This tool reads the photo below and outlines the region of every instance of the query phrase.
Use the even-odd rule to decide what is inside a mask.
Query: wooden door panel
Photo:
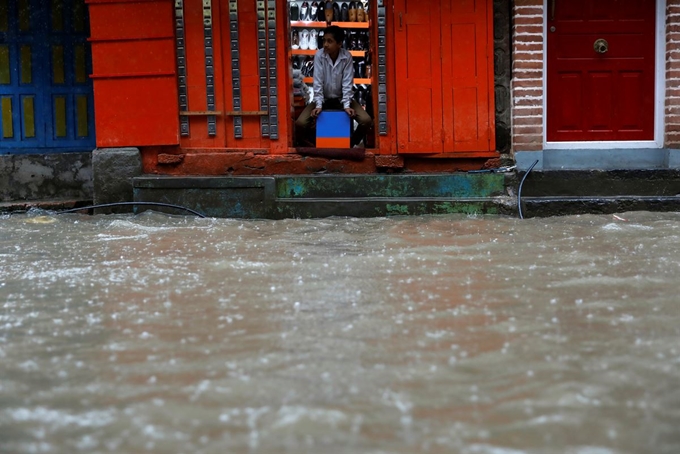
[[[612,22],[623,20],[631,20],[638,21],[649,16],[649,11],[646,4],[649,0],[600,0],[596,1],[588,0],[555,0],[555,15],[556,21],[565,22],[573,22],[576,24],[590,23],[590,27],[597,27],[601,29],[609,27]]]
[[[434,146],[432,139],[435,133],[433,130],[433,111],[435,110],[433,104],[433,93],[431,88],[425,88],[414,87],[409,89],[408,94],[408,109],[409,113],[408,132],[409,151],[426,151]]]
[[[487,47],[489,42],[488,37],[488,3],[484,0],[444,0],[442,4],[442,78],[444,107],[443,111],[444,151],[449,152],[459,152],[491,149],[491,128],[493,121],[493,110],[490,103],[489,94]]]
[[[619,118],[620,122],[620,129],[631,132],[642,129],[644,122],[642,111],[638,108],[644,101],[645,94],[644,91],[644,74],[639,71],[621,71],[619,75],[619,82],[621,90],[629,95],[618,100],[618,109],[621,113]]]
[[[439,64],[439,32],[438,22],[433,19],[439,16],[438,5],[430,4],[417,0],[402,0],[395,3],[395,8],[399,10],[401,15],[396,22],[399,27],[396,34],[397,102],[397,139],[399,152],[418,153],[435,153],[442,151],[441,132],[442,103],[441,98],[441,68]]]
[[[560,105],[561,109],[554,114],[558,117],[554,120],[559,122],[563,131],[578,131],[583,129],[582,122],[583,121],[582,112],[583,111],[581,86],[583,85],[581,72],[564,72],[559,74],[559,83],[562,88],[560,92],[556,93],[557,98],[554,101]]]
[[[621,58],[635,58],[644,59],[648,53],[648,49],[645,47],[648,43],[641,37],[641,33],[636,34],[593,34],[569,35],[560,37],[556,45],[557,50],[561,58],[584,59],[588,59],[590,62],[581,62],[585,64],[598,64],[610,62],[612,59]],[[606,35],[609,46],[606,56],[597,60],[593,60],[593,56],[594,50],[593,45],[597,39],[601,38]]]
[[[451,78],[455,80],[474,82],[478,74],[477,47],[477,31],[474,23],[460,24],[449,25],[451,38]]]
[[[655,0],[604,0],[597,2],[586,0],[556,0],[555,20],[549,22],[548,40],[547,127],[547,141],[599,141],[654,140]],[[597,39],[605,39],[609,45],[606,53],[597,53],[593,46]]]
[[[585,121],[585,129],[589,131],[602,131],[609,132],[615,129],[613,114],[613,103],[614,75],[612,71],[602,72],[597,72],[593,71],[586,74],[586,79],[584,89],[591,108],[586,111]]]
[[[474,87],[453,88],[453,128],[455,140],[454,146],[457,151],[473,151],[479,141],[480,135],[479,125],[480,121],[479,95],[478,90]]]

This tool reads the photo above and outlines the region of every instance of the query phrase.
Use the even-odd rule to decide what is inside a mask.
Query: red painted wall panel
[[[95,107],[96,139],[98,147],[142,146],[157,145],[175,145],[179,143],[179,113],[175,57],[173,1],[169,0],[137,0],[88,0],[90,17]]]
[[[152,145],[173,145],[179,142],[178,132],[179,128],[176,81],[174,76],[164,76],[160,77],[128,77],[95,79],[94,89],[97,142],[98,147],[145,146]]]
[[[138,0],[134,1],[118,0],[109,1],[86,0],[89,6],[90,21],[92,36],[98,40],[113,40],[167,38],[174,38],[174,31],[173,2],[169,0]]]
[[[158,40],[112,41],[92,42],[92,54],[96,77],[128,75],[147,75],[155,74],[174,75],[176,70],[174,40]]]

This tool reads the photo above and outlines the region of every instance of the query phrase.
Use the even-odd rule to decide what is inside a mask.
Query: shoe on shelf
[[[317,49],[322,49],[323,47],[323,39],[325,32],[324,30],[320,30],[318,33],[317,42]]]
[[[318,5],[316,1],[313,1],[310,7],[310,11],[309,18],[310,21],[314,21],[316,18],[318,14]]]
[[[311,50],[317,50],[318,48],[318,33],[316,29],[313,29],[309,32],[308,47]]]
[[[306,2],[303,2],[300,8],[300,20],[303,21],[308,21],[309,7],[308,2],[304,1]]]
[[[341,10],[341,21],[344,22],[349,22],[349,12],[347,3],[343,3]]]
[[[305,50],[309,49],[309,31],[305,29],[300,32],[300,36],[299,41],[300,49]]]
[[[299,7],[297,3],[298,2],[292,2],[290,5],[290,20],[293,21],[298,21],[299,19]]]
[[[325,1],[322,1],[318,3],[318,7],[317,16],[316,18],[312,18],[312,20],[323,22],[325,21]]]
[[[358,50],[368,50],[370,46],[369,45],[369,36],[367,30],[359,34],[358,42],[358,46],[359,46]]]
[[[325,12],[325,21],[329,24],[333,21],[334,11],[334,2],[332,1],[327,1],[325,5],[325,9],[324,14]]]
[[[306,77],[310,77],[313,76],[314,62],[312,57],[310,55],[305,61],[302,65],[301,71],[302,75]]]
[[[360,60],[357,62],[356,77],[359,78],[364,78],[366,77],[365,68],[365,64],[364,60]]]
[[[335,22],[341,21],[341,13],[340,8],[338,4],[334,2],[333,7],[333,21],[337,21]]]
[[[352,45],[352,36],[353,36],[351,31],[347,31],[345,35],[345,39],[343,45],[343,47],[347,50],[353,50]]]
[[[353,32],[350,32],[351,39],[351,43],[349,49],[354,50],[362,50],[361,44],[359,38],[359,37],[356,31],[351,31]]]
[[[295,28],[292,33],[291,44],[292,49],[296,50],[300,48],[299,41],[299,34],[298,32]]]

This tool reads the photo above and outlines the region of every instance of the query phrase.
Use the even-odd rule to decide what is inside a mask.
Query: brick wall
[[[543,126],[543,76],[544,44],[543,27],[544,13],[543,0],[513,0],[513,44],[512,93],[512,112],[513,150],[529,151],[542,149],[544,131]],[[666,39],[666,58],[665,147],[680,148],[680,0],[667,0]]]
[[[665,129],[665,146],[671,148],[680,148],[680,0],[667,0],[666,17],[666,88],[665,111],[666,118]]]
[[[543,22],[543,0],[515,0],[513,7],[513,24],[512,109],[513,150],[530,151],[542,149],[543,137],[543,72],[544,49]]]

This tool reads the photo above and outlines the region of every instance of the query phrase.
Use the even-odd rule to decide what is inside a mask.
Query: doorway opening
[[[374,79],[376,73],[373,55],[372,30],[374,23],[372,10],[376,2],[362,1],[310,1],[288,0],[287,7],[289,21],[289,35],[292,75],[292,133],[294,147],[317,147],[315,119],[311,119],[305,127],[300,124],[301,115],[310,111],[315,105],[314,83],[315,55],[323,52],[324,35],[328,26],[338,26],[345,33],[341,45],[351,55],[352,89],[351,99],[365,111],[373,121],[371,126],[361,129],[356,117],[351,122],[351,130],[348,134],[353,135],[357,146],[367,148],[375,148],[375,136]],[[343,110],[343,105],[333,105],[332,102],[324,105],[324,109]]]

